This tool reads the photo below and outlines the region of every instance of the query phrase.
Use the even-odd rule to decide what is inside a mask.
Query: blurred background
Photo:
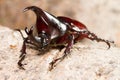
[[[27,26],[28,27],[35,24],[36,17],[32,11],[27,12],[23,13],[22,11],[25,7],[33,5],[37,6],[47,11],[56,16],[66,16],[78,20],[86,25],[90,31],[95,33],[99,36],[105,39],[112,40],[113,40],[116,42],[117,46],[120,46],[120,0],[0,0],[0,25],[5,26],[6,26],[13,29],[18,28],[23,29]]]

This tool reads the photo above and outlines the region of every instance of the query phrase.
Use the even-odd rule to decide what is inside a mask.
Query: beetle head
[[[41,33],[37,35],[39,36],[35,36],[35,39],[39,47],[41,47],[41,49],[42,49],[47,46],[50,42],[50,38],[48,34],[47,35],[44,31]]]

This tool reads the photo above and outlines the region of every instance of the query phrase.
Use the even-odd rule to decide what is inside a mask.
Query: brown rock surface
[[[30,48],[27,48],[27,56],[23,63],[24,63],[28,64],[24,66],[26,70],[20,70],[17,65],[17,63],[19,59],[20,51],[22,44],[23,41],[22,38],[19,33],[12,30],[11,29],[0,26],[0,80],[120,80],[120,48],[114,47],[112,44],[112,46],[108,51],[105,46],[105,44],[100,43],[90,42],[93,44],[91,44],[88,42],[78,43],[74,45],[71,51],[71,55],[70,55],[67,57],[55,67],[52,71],[48,71],[49,65],[49,64],[53,59],[55,57],[59,54],[57,53],[62,53],[57,50],[53,49],[43,55],[35,55],[40,52]]]

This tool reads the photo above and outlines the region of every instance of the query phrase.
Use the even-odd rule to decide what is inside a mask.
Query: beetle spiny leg
[[[23,34],[20,29],[13,29],[16,31],[20,32],[21,35],[24,41],[25,37],[23,35]]]
[[[94,33],[92,33],[89,31],[85,32],[85,33],[87,37],[88,38],[92,40],[96,40],[98,42],[105,42],[108,46],[108,50],[110,47],[110,43],[114,43],[114,41],[105,40],[97,37]]]
[[[21,50],[20,59],[18,62],[18,64],[19,68],[24,70],[22,62],[25,58],[26,54],[26,45],[28,38],[25,38],[23,42],[23,45]]]
[[[23,66],[22,62],[25,58],[25,53],[24,56],[23,54],[18,62],[18,64],[19,68],[25,70]]]
[[[68,54],[64,54],[63,56],[54,60],[50,63],[48,64],[50,64],[49,71],[50,71],[57,65],[54,65],[58,62],[56,61],[60,61],[61,62],[67,55]]]

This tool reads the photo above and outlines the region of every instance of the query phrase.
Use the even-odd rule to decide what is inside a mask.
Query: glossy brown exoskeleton
[[[18,62],[19,67],[24,70],[22,62],[25,58],[26,54],[26,44],[30,44],[35,46],[37,48],[42,52],[49,46],[55,45],[56,46],[64,46],[62,45],[66,44],[65,49],[63,56],[57,59],[53,60],[50,64],[50,71],[54,67],[56,62],[59,60],[63,60],[70,52],[70,50],[74,43],[75,43],[83,39],[83,38],[87,38],[91,40],[96,40],[98,42],[105,42],[108,46],[109,49],[110,47],[110,42],[113,42],[111,41],[105,40],[97,37],[94,33],[92,33],[87,29],[85,25],[78,21],[67,17],[60,16],[56,17],[51,14],[47,12],[42,10],[42,9],[35,6],[29,6],[31,7],[26,7],[24,10],[24,12],[30,10],[32,10],[36,15],[36,21],[35,26],[32,26],[29,31],[29,29],[25,28],[25,31],[28,36],[25,39],[23,36],[20,30],[18,29],[17,29],[21,34],[23,38],[24,39],[23,44],[21,51],[20,60]]]

